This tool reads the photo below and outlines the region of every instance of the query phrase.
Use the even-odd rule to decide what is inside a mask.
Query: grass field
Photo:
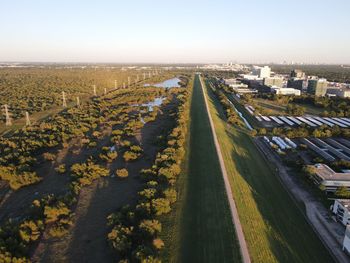
[[[208,96],[212,115],[225,163],[228,173],[243,229],[248,246],[252,262],[334,262],[326,249],[308,224],[298,208],[281,184],[274,172],[266,162],[257,149],[249,135],[242,131],[227,125],[225,119],[221,106],[215,98],[212,92],[208,89]]]
[[[178,249],[176,249],[176,245],[172,244],[175,250],[170,253],[164,255],[164,261],[169,262],[241,262],[240,254],[237,239],[236,241],[235,232],[225,191],[224,184],[214,144],[207,113],[205,107],[203,94],[201,90],[199,79],[195,77],[191,109],[190,141],[189,142],[190,150],[188,154],[188,174],[185,178],[184,187],[180,197],[179,203],[182,203],[182,208],[175,221],[173,227],[173,231],[179,232]]]
[[[286,111],[286,105],[281,105],[276,103],[276,102],[265,99],[259,99],[254,99],[254,102],[261,107],[265,108],[267,110],[273,115],[278,115],[287,114]],[[315,115],[319,115],[322,113],[324,109],[318,108],[312,105],[304,104],[292,103],[301,107],[305,108],[305,114]]]

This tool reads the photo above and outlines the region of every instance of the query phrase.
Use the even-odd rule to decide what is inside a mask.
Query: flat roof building
[[[320,184],[324,186],[326,191],[329,192],[334,192],[340,187],[347,187],[349,191],[350,189],[350,173],[342,173],[336,172],[328,166],[324,164],[316,164],[312,167],[314,167],[314,172],[313,176],[315,184]]]
[[[328,88],[326,94],[326,95],[331,96],[335,96],[343,98],[349,98],[350,96],[350,89],[348,88]]]
[[[277,77],[267,77],[269,78],[264,78],[263,81],[263,85],[271,87],[272,86],[276,86],[282,88],[284,83],[283,80],[283,78]]]
[[[293,88],[281,88],[276,86],[272,86],[270,91],[272,92],[270,93],[274,93],[278,95],[292,95],[299,96],[301,95],[301,91]]]

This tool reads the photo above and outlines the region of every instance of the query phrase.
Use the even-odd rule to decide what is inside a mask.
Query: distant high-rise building
[[[269,78],[271,74],[271,68],[268,66],[261,67],[257,66],[254,66],[252,71],[252,75],[257,75],[259,79],[260,78]]]
[[[306,76],[305,72],[302,71],[298,69],[295,69],[291,71],[290,77],[295,78],[297,78],[304,79]]]
[[[325,96],[327,91],[328,85],[328,83],[326,79],[309,79],[308,82],[307,92],[310,94],[317,96]]]

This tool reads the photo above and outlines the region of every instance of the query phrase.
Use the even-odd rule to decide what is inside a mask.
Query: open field
[[[240,262],[240,254],[231,217],[223,181],[210,127],[198,76],[195,79],[192,99],[191,114],[190,142],[189,165],[189,172],[185,186],[183,215],[181,225],[179,229],[181,237],[181,245],[180,249],[179,262]]]
[[[252,262],[334,262],[328,252],[306,221],[301,212],[283,187],[271,168],[260,154],[250,137],[243,131],[227,125],[225,119],[221,106],[216,99],[211,91],[207,90],[213,119],[215,123],[217,134],[225,160],[226,168],[230,176],[230,181],[243,229],[251,256]]]
[[[268,111],[271,115],[280,115],[287,114],[286,109],[286,105],[277,104],[276,102],[265,99],[257,98],[256,98],[252,100],[259,106],[263,108]],[[325,109],[319,108],[318,108],[309,104],[290,103],[290,104],[294,104],[305,108],[305,114],[316,115],[320,115],[323,111]]]

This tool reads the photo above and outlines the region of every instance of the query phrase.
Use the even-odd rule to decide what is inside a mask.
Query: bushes
[[[130,151],[126,151],[123,155],[124,160],[127,162],[135,160],[141,155],[135,152]]]
[[[181,171],[180,166],[184,153],[183,147],[187,130],[188,110],[189,110],[188,99],[189,95],[187,90],[182,90],[177,97],[179,104],[175,116],[175,124],[173,128],[169,133],[167,137],[163,137],[162,144],[160,145],[163,149],[157,156],[152,169],[141,170],[141,177],[144,181],[144,188],[138,192],[138,203],[133,207],[125,207],[109,216],[108,220],[111,230],[108,236],[109,243],[118,253],[122,260],[129,260],[133,262],[161,262],[158,258],[159,251],[163,248],[165,244],[159,237],[162,227],[158,218],[171,211],[171,204],[176,203],[177,194],[176,190],[172,187]],[[126,145],[122,140],[121,145],[127,149],[122,157],[127,157],[126,160],[131,160],[128,155],[140,154],[142,149],[138,146]]]
[[[97,179],[101,177],[105,177],[109,175],[109,170],[106,169],[99,165],[95,164],[90,160],[89,159],[86,163],[80,164],[75,164],[71,167],[71,171],[72,175],[75,179],[75,183],[77,183],[79,187],[80,186],[90,185],[93,181],[93,180]]]
[[[124,168],[125,169],[120,169],[116,171],[116,175],[120,178],[124,178],[128,177],[128,171]]]

